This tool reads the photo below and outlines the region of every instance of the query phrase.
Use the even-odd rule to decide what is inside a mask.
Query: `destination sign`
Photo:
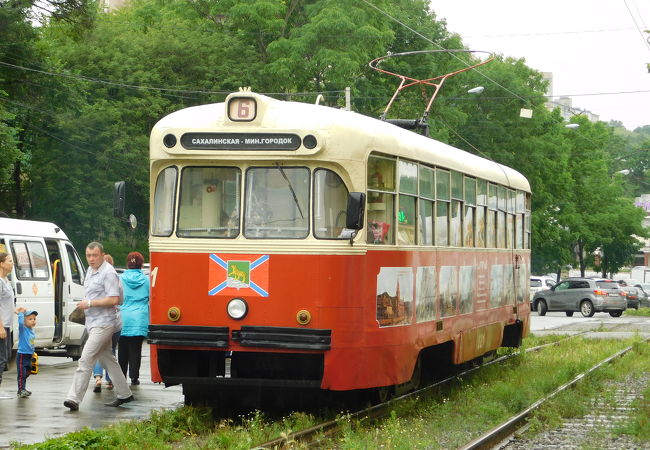
[[[301,139],[298,135],[286,133],[220,133],[199,132],[195,133],[186,133],[182,135],[180,140],[181,144],[185,149],[194,150],[228,150],[232,151],[237,150],[297,150],[301,144]]]

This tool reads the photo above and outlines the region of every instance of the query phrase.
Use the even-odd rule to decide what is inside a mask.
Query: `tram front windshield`
[[[313,224],[313,235],[320,239],[345,239],[344,231],[348,190],[339,175],[332,170],[319,168],[314,170],[304,167],[276,167],[250,167],[243,172],[239,167],[186,167],[180,170],[180,189],[178,195],[178,211],[176,236],[186,238],[236,238],[242,235],[250,239],[304,239],[310,235],[310,224]],[[167,168],[159,173],[154,197],[152,236],[170,236],[175,192],[176,168]],[[310,196],[313,184],[313,204]],[[246,178],[242,184],[242,176]]]

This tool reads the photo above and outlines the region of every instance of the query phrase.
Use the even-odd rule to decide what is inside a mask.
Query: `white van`
[[[529,293],[530,291],[530,302],[536,293],[542,290],[546,290],[552,288],[556,283],[554,278],[547,276],[541,276],[531,275],[530,278]]]
[[[38,354],[56,354],[78,359],[87,337],[84,326],[67,321],[68,316],[76,307],[77,302],[84,298],[84,286],[85,268],[78,254],[64,232],[53,223],[5,218],[0,218],[0,252],[11,253],[14,263],[14,268],[9,278],[15,293],[15,307],[23,306],[28,310],[35,310],[39,313],[35,330],[35,346]],[[18,339],[17,314],[14,319],[13,332],[14,350],[17,349]]]

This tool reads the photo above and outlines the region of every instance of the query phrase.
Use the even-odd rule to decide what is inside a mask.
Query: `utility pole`
[[[345,90],[345,110],[347,111],[351,111],[351,89],[350,87],[346,87]]]

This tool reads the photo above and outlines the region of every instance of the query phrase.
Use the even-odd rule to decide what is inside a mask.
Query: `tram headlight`
[[[227,312],[230,317],[236,320],[239,320],[245,317],[248,311],[248,306],[244,299],[238,298],[232,298],[228,303],[227,308]]]

